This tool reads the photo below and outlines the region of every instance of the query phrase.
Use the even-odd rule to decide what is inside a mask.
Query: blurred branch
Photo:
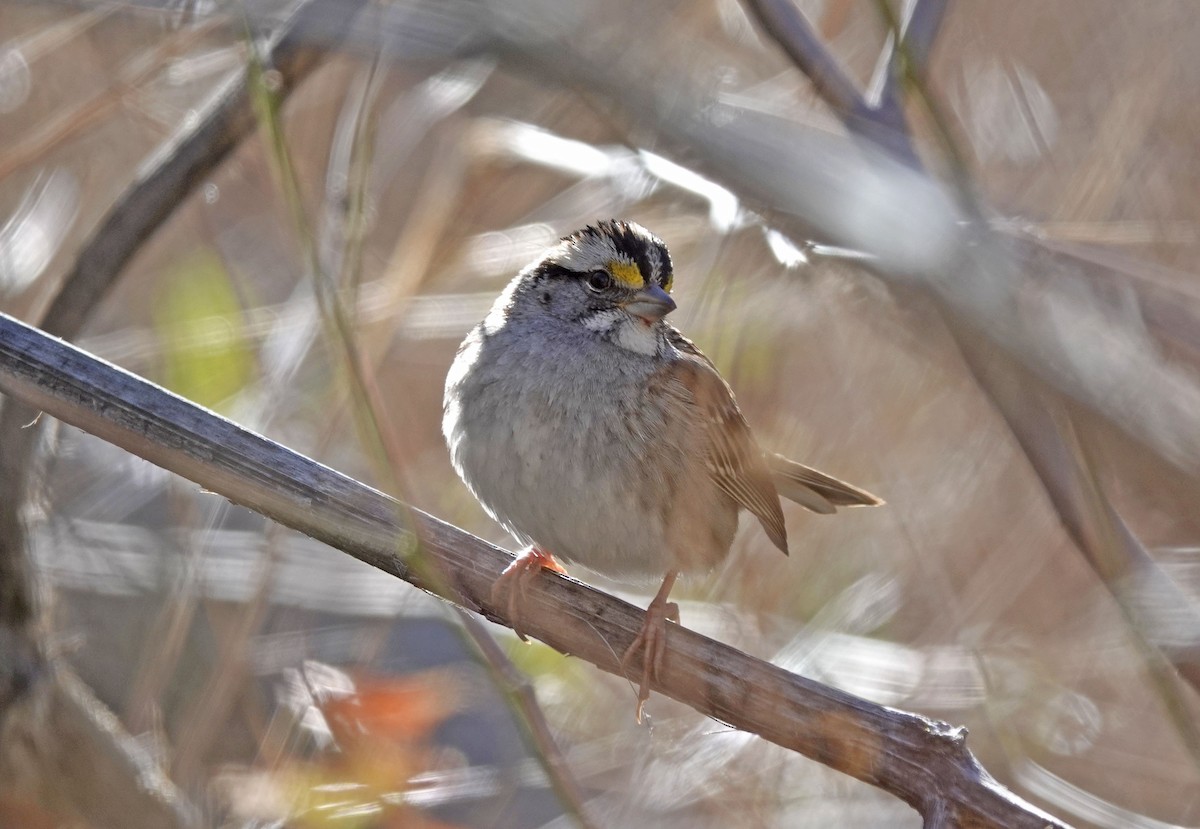
[[[821,98],[842,118],[849,121],[858,118],[869,118],[869,106],[835,57],[825,47],[820,38],[794,3],[789,0],[751,0],[747,4],[761,25],[809,78]]]
[[[491,603],[492,584],[511,559],[508,554],[448,524],[390,498],[9,317],[0,315],[0,390],[228,498],[504,625],[505,605]],[[951,814],[959,824],[983,827],[1063,827],[1061,823],[1000,788],[965,748],[965,730],[879,706],[790,673],[680,627],[672,627],[666,663],[655,688],[709,716],[799,752],[892,793],[927,815]],[[532,587],[522,613],[522,628],[551,646],[620,676],[619,658],[644,624],[642,611],[570,579],[544,574]],[[419,544],[422,560],[442,575],[434,584],[410,553]],[[411,532],[399,523],[401,513],[411,518]]]
[[[921,166],[911,142],[898,101],[891,97],[881,97],[878,105],[872,106],[859,91],[833,55],[829,51],[792,0],[747,0],[747,5],[762,27],[780,46],[811,81],[818,94],[834,111],[850,131],[889,151],[897,158],[915,167]],[[887,56],[887,64],[891,64],[893,59]]]
[[[1106,497],[1074,427],[1059,403],[1047,397],[1040,383],[1009,360],[987,348],[974,333],[951,325],[951,331],[973,376],[1005,420],[1043,486],[1068,535],[1121,609],[1155,679],[1158,692],[1180,735],[1196,762],[1200,765],[1200,732],[1181,697],[1177,677],[1200,693],[1200,607],[1164,573],[1120,517]],[[1185,641],[1179,641],[1179,631],[1190,631]]]
[[[528,740],[538,754],[538,760],[559,799],[582,829],[591,829],[595,826],[587,800],[558,744],[538,702],[535,690],[527,676],[521,672],[494,639],[490,631],[471,614],[459,607],[457,613],[466,635],[476,648],[482,664],[488,669],[494,685],[504,696],[509,706],[517,715],[517,721],[525,729]]]
[[[1179,695],[1176,676],[1200,692],[1200,643],[1193,636],[1184,644],[1164,642],[1147,607],[1157,605],[1156,617],[1183,621],[1188,631],[1200,630],[1200,608],[1164,574],[1107,500],[1067,416],[1056,416],[1055,407],[1061,405],[1038,378],[1029,376],[1023,367],[990,348],[954,308],[941,305],[942,315],[973,377],[1003,417],[1042,484],[1066,531],[1125,615],[1147,661],[1165,705],[1194,758],[1200,761],[1200,735]],[[905,78],[925,99],[969,201],[973,201],[959,148],[936,110],[935,102],[921,71],[944,10],[944,0],[908,0],[909,17],[902,23],[896,20],[885,0],[878,0],[879,8],[891,26],[896,47],[888,75]],[[1093,284],[1071,286],[1066,275],[1067,252],[1042,248],[1024,238],[1009,248],[1027,270],[1046,270],[1068,290],[1055,296],[1053,291],[1043,288],[1047,305],[1073,303],[1070,312],[1085,314],[1099,305],[1086,294]],[[1163,290],[1133,283],[1141,305],[1163,313]],[[1155,357],[1152,344],[1131,334],[1126,342]],[[1192,338],[1200,336],[1195,325],[1175,325]],[[1086,261],[1076,254],[1075,266]],[[1178,320],[1179,310],[1167,319]]]
[[[1108,247],[1038,237],[1027,231],[1013,229],[1006,231],[1022,245],[1030,260],[1039,270],[1051,273],[1072,270],[1079,272],[1098,288],[1108,292],[1126,293],[1135,299],[1136,305],[1150,331],[1161,337],[1190,349],[1193,359],[1200,359],[1200,292],[1196,288],[1195,275],[1134,258]]]
[[[1120,607],[1139,646],[1163,703],[1193,758],[1200,763],[1200,734],[1181,696],[1178,679],[1200,692],[1200,642],[1193,633],[1200,629],[1200,609],[1158,566],[1106,498],[1068,416],[1056,410],[1062,405],[1040,379],[992,348],[951,308],[941,305],[943,318],[976,382],[1007,423],[1072,541]],[[895,20],[886,0],[877,3],[894,32],[903,33],[888,69],[889,79],[906,77],[928,106],[968,202],[973,202],[962,154],[940,115],[921,70],[944,9],[944,0],[909,0],[910,17],[902,24]],[[1088,293],[1095,278],[1112,277],[1114,270],[1103,271],[1102,262],[1085,260],[1083,251],[1040,246],[1032,239],[1020,239],[1010,248],[1027,271],[1044,271],[1068,290],[1057,295],[1044,289],[1046,304],[1073,302],[1072,311],[1087,313],[1087,305],[1098,306]],[[1166,300],[1161,286],[1130,280],[1123,284],[1135,292],[1142,311],[1170,324],[1167,332],[1190,344],[1200,335],[1200,329],[1177,293]],[[1182,645],[1164,633],[1163,619],[1175,620],[1169,627],[1193,632]],[[1070,285],[1068,268],[1086,263],[1088,284]],[[1153,345],[1143,339],[1138,345],[1153,357]]]
[[[962,327],[954,317],[984,333],[1056,389],[1102,415],[1192,477],[1200,480],[1200,424],[1195,418],[1200,395],[1194,379],[1164,363],[1154,347],[1112,309],[1101,306],[1089,284],[1102,266],[1078,256],[1068,263],[1062,250],[1046,251],[1030,240],[1002,240],[988,228],[978,227],[959,241],[961,254],[948,256],[919,277],[940,298],[941,306],[961,340]],[[881,106],[893,95],[906,70],[931,105],[933,99],[923,84],[922,72],[945,11],[945,0],[908,0],[906,22],[897,24],[885,0],[878,4],[893,30],[894,50],[884,65]],[[1122,282],[1133,287],[1141,306],[1168,335],[1193,346],[1200,341],[1200,327],[1191,324],[1198,318],[1161,286]],[[810,62],[795,53],[821,47],[790,36],[785,28],[768,26],[768,31],[782,42],[801,70],[811,77]],[[830,94],[827,87],[816,83],[817,90],[853,130],[853,114],[841,106],[841,94]],[[1102,332],[1117,340],[1099,360],[1089,355],[1100,350],[1088,342]],[[960,154],[946,132],[941,136],[959,176],[965,174]],[[1018,421],[1008,419],[1027,454],[1037,447]],[[1064,499],[1054,494],[1057,485],[1043,476],[1056,507],[1064,507]],[[958,278],[952,282],[939,273],[958,268]],[[1068,511],[1060,514],[1068,527],[1075,523]],[[1110,268],[1103,275],[1111,279],[1124,276]],[[977,206],[967,211],[980,217],[984,213]],[[764,4],[754,1],[749,5],[760,12]],[[1045,464],[1030,458],[1039,473]],[[800,14],[785,0],[778,4]],[[976,373],[985,390],[989,380]],[[886,261],[878,271],[888,277]],[[1031,305],[1023,294],[1040,300]]]
[[[157,759],[122,729],[118,721],[76,676],[61,666],[45,676],[36,694],[27,694],[9,708],[0,724],[0,777],[7,792],[23,792],[51,810],[86,817],[87,825],[101,829],[182,829],[200,826],[199,814],[160,769]]]
[[[255,127],[245,73],[220,87],[181,131],[164,144],[115,203],[83,248],[43,317],[46,330],[60,337],[75,337],[126,264],[191,191]],[[117,753],[130,739],[97,700],[78,704],[87,691],[82,686],[53,700],[73,702],[79,717],[104,718],[105,727],[67,729],[57,718],[20,718],[23,707],[39,704],[32,692],[57,671],[48,663],[36,629],[37,611],[21,514],[38,434],[36,411],[7,398],[0,413],[0,546],[0,666],[0,724],[16,717],[29,729],[22,741],[56,753],[59,759],[68,758],[74,749],[82,759],[89,751]],[[77,787],[79,798],[71,804],[92,819],[101,820],[111,806],[98,802],[106,792],[127,811],[110,826],[136,826],[144,817],[158,815],[150,768],[114,762],[73,767],[71,775],[59,774],[52,765],[32,765],[29,770],[58,776],[30,782],[53,793],[60,786]],[[323,52],[311,48],[308,39],[296,36],[306,15],[322,4],[316,0],[305,0],[293,7],[293,15],[266,39],[265,49],[277,70],[284,96],[316,67]],[[354,19],[353,6],[338,0],[339,19],[344,27]],[[150,825],[165,826],[184,825],[182,820],[171,820],[165,815]],[[9,740],[2,742],[6,750],[22,742]],[[122,796],[127,789],[143,799]],[[80,779],[90,771],[94,778]]]
[[[906,0],[907,10],[901,32],[902,44],[908,55],[908,61],[913,70],[918,74],[922,73],[927,65],[936,38],[943,20],[948,0]]]
[[[176,37],[166,39],[143,54],[138,54],[130,59],[118,70],[116,88],[106,88],[78,106],[58,112],[20,141],[5,148],[0,160],[0,180],[5,178],[21,168],[42,160],[63,144],[83,134],[86,129],[94,127],[121,105],[127,93],[145,83],[161,70],[163,63],[172,56],[190,47],[224,22],[216,18],[204,20],[194,28],[183,31]],[[113,9],[108,9],[106,15],[115,13]]]
[[[902,83],[907,73],[918,75],[923,74],[946,8],[946,0],[905,0],[902,22],[892,30],[887,47],[881,56],[874,76],[868,88],[868,100],[872,101],[880,119],[894,130],[912,136],[903,108]],[[886,6],[886,0],[881,0],[880,5],[886,16],[890,17],[890,8]]]
[[[766,214],[786,232],[869,253],[873,270],[891,282],[923,285],[949,310],[1063,394],[1094,410],[1190,477],[1200,481],[1200,386],[1191,375],[1166,361],[1121,308],[1104,305],[1076,270],[1043,272],[1028,248],[995,232],[933,179],[890,153],[874,151],[868,142],[848,142],[781,117],[714,98],[711,90],[696,85],[694,67],[656,49],[661,62],[652,77],[632,62],[612,61],[605,31],[586,24],[591,19],[580,10],[520,18],[523,7],[463,0],[434,4],[414,2],[390,4],[367,22],[344,23],[349,46],[377,49],[402,61],[440,59],[490,52],[503,58],[508,67],[608,98],[657,139],[663,153],[684,159]],[[326,0],[305,34],[320,41],[321,30],[351,0]],[[782,15],[787,6],[772,4],[766,11]],[[936,19],[931,5],[920,21]]]
[[[198,182],[202,181],[255,126],[246,77],[244,73],[217,90],[192,121],[161,147],[116,202],[85,244],[43,317],[45,330],[56,336],[73,339],[136,251],[173,212]],[[0,623],[18,627],[29,624],[36,615],[20,514],[39,428],[26,428],[37,413],[12,401],[5,401],[0,417],[0,525]],[[309,40],[296,36],[307,16],[323,6],[319,0],[306,0],[295,7],[293,16],[267,40],[266,49],[281,80],[280,95],[286,95],[317,66],[322,53],[309,47]],[[335,0],[345,26],[353,20],[354,5],[343,0]]]

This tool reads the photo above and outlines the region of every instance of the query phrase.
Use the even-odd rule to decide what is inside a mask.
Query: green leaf
[[[221,405],[242,389],[255,375],[254,355],[245,338],[240,301],[220,260],[206,252],[185,261],[167,275],[154,310],[155,326],[162,344],[162,383],[173,391],[202,405],[219,410]]]

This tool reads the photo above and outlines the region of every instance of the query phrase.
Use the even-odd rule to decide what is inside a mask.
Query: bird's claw
[[[665,624],[669,621],[679,623],[679,606],[673,602],[660,601],[656,600],[647,608],[645,621],[641,630],[623,655],[621,662],[622,673],[628,674],[628,665],[638,650],[644,650],[643,667],[638,696],[637,723],[642,723],[645,704],[649,697],[651,680],[656,680],[661,672],[666,651],[667,628]]]
[[[508,565],[494,584],[491,591],[491,600],[494,605],[498,605],[505,599],[508,620],[520,641],[529,642],[520,625],[520,607],[525,602],[529,584],[541,570],[548,570],[565,575],[565,569],[554,559],[553,555],[535,546],[531,546],[523,551]]]

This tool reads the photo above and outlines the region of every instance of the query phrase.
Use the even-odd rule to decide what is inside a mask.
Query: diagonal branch
[[[1171,627],[1164,619],[1193,631],[1200,625],[1200,608],[1157,564],[1104,495],[1069,418],[1062,413],[1069,409],[1045,390],[1039,380],[990,348],[973,332],[949,318],[944,318],[974,379],[1004,419],[1034,471],[1068,535],[1123,612],[1157,679],[1161,699],[1176,723],[1178,732],[1195,759],[1200,757],[1200,730],[1182,710],[1174,676],[1200,691],[1200,646],[1193,635],[1183,644],[1162,633]]]
[[[412,508],[9,317],[0,314],[0,390],[199,484],[205,488],[338,548],[367,563],[505,625],[506,608],[490,601],[491,586],[510,560],[508,554],[433,517]],[[680,627],[672,629],[664,667],[655,689],[705,714],[803,754],[897,795],[926,815],[951,815],[958,824],[985,827],[1064,827],[1061,823],[1017,798],[996,783],[965,748],[965,730],[873,704],[786,671]],[[620,674],[619,658],[641,628],[645,614],[630,605],[570,579],[546,574],[538,578],[521,613],[523,629],[556,649],[577,656],[609,672]]]
[[[1168,609],[1159,615],[1197,621],[1197,607],[1170,581],[1103,498],[1097,508],[1078,481],[1090,481],[1089,473],[1076,469],[1060,424],[1029,392],[1040,383],[980,341],[978,334],[960,321],[963,316],[942,305],[943,316],[973,376],[1008,424],[1072,540],[1131,620],[1136,635],[1151,649],[1152,625],[1145,612],[1139,612],[1128,595],[1130,584],[1138,583],[1146,594],[1153,584],[1158,604]],[[878,89],[879,104],[871,113],[899,130],[908,131],[899,99],[899,81],[908,75],[922,85],[921,75],[946,10],[945,0],[906,0],[903,21],[897,21],[885,0],[877,3],[893,31],[891,47],[883,57],[872,86]],[[1196,343],[1194,320],[1181,296],[1140,280],[1132,284],[1148,316],[1169,334],[1189,344]],[[1200,650],[1193,639],[1186,646],[1164,646],[1161,653],[1180,679],[1200,689]],[[1042,258],[1074,256],[1081,260],[1086,251],[1035,245],[1018,239],[1022,265]],[[787,30],[772,31],[803,71],[811,76],[810,62],[797,59],[795,52],[822,48],[818,42],[808,43]],[[1195,754],[1200,737],[1186,717],[1175,716],[1181,734]],[[1173,684],[1167,680],[1159,683],[1169,711],[1175,711]],[[1104,278],[1103,264],[1092,260],[1091,278]],[[1061,265],[1036,269],[1054,273]],[[837,99],[825,98],[840,113]],[[952,155],[962,158],[957,149],[950,145]],[[815,84],[824,97],[827,88]],[[786,1],[783,5],[798,14]]]
[[[912,135],[903,109],[902,84],[906,74],[905,65],[915,74],[922,74],[927,63],[945,12],[946,0],[905,0],[903,18],[890,34],[888,46],[882,54],[868,89],[867,99],[873,102],[879,118],[896,130]],[[879,5],[886,15],[891,16],[890,8],[883,1]]]
[[[42,694],[25,696],[9,708],[0,724],[0,776],[8,793],[21,792],[54,809],[68,810],[86,817],[87,825],[101,829],[192,829],[203,825],[198,811],[162,772],[156,757],[123,729],[115,717],[69,669],[58,665]]]
[[[810,80],[820,97],[843,118],[854,115],[867,117],[869,107],[860,92],[837,60],[827,49],[802,13],[791,0],[752,0],[748,5],[764,29],[780,46]]]
[[[920,166],[897,100],[884,97],[880,99],[880,106],[873,106],[858,89],[836,59],[829,51],[792,0],[747,0],[746,4],[763,28],[811,81],[819,97],[829,105],[849,131],[885,149],[898,159],[915,168]],[[889,66],[895,62],[894,50],[890,50],[884,59]]]

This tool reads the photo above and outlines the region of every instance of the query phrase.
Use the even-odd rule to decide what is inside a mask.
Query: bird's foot
[[[494,584],[491,593],[492,602],[498,605],[507,592],[507,603],[508,619],[514,631],[522,641],[528,641],[520,626],[520,608],[525,600],[529,584],[543,569],[565,575],[565,570],[554,558],[552,554],[533,545],[523,551],[508,565]]]
[[[679,623],[679,607],[676,603],[668,601],[668,596],[677,574],[669,572],[655,597],[647,608],[645,621],[638,635],[626,650],[621,661],[622,673],[628,674],[627,666],[635,654],[644,650],[642,673],[638,695],[637,722],[642,723],[645,704],[649,697],[650,682],[657,679],[661,671],[666,651],[667,621]]]

